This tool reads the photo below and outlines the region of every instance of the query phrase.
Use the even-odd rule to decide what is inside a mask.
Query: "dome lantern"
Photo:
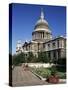
[[[40,18],[43,19],[44,19],[44,13],[42,7],[41,10],[41,14]]]

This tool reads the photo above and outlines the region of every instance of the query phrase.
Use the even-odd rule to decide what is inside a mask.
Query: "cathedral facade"
[[[22,45],[21,41],[18,41],[16,47],[16,54],[23,52],[23,53],[28,54],[28,52],[33,52],[34,55],[37,55],[38,52],[46,52],[48,56],[50,59],[50,60],[54,60],[52,59],[56,60],[57,59],[66,57],[66,38],[62,36],[59,36],[55,38],[52,37],[52,33],[49,26],[48,22],[46,21],[44,17],[44,13],[42,9],[41,12],[41,14],[39,19],[36,23],[34,29],[32,33],[32,40],[30,41],[25,41],[24,45],[23,43]]]

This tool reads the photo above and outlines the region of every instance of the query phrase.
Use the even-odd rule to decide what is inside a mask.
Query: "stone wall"
[[[45,67],[46,68],[51,67],[55,64],[51,64],[47,63],[48,64],[42,63],[27,63],[29,67],[37,67],[35,68]],[[25,64],[24,62],[22,65]]]

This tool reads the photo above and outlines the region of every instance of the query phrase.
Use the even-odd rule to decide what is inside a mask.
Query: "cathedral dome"
[[[35,25],[34,30],[32,33],[32,40],[34,41],[41,42],[39,41],[44,42],[51,39],[52,37],[51,31],[49,27],[48,22],[45,20],[43,11],[41,9],[41,14],[39,20],[37,21]]]
[[[41,24],[48,25],[48,22],[47,21],[43,19],[39,19],[36,24],[37,25]]]
[[[41,15],[39,20],[36,22],[35,27],[34,29],[37,30],[42,30],[49,29],[48,22],[44,19],[44,15],[43,11],[41,11]]]

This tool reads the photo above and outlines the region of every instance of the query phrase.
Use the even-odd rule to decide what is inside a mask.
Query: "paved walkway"
[[[48,84],[46,82],[41,80],[31,72],[28,70],[25,71],[23,68],[24,67],[18,66],[14,68],[12,72],[12,77],[13,81],[12,79],[12,85],[15,86],[22,86],[35,85],[39,85]]]

